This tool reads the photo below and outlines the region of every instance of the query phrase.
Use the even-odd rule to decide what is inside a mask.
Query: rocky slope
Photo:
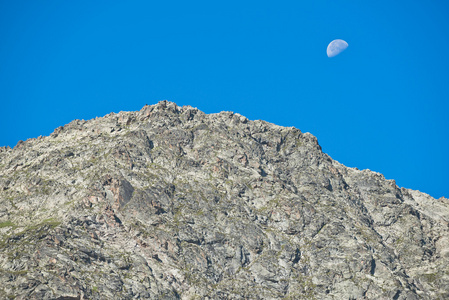
[[[229,112],[208,115],[192,107],[179,107],[172,103],[164,101],[136,112],[122,112],[88,121],[77,120],[57,129],[49,136],[20,142],[12,149],[3,146],[0,150],[0,298],[31,299],[410,299],[447,299],[449,295],[449,199],[436,199],[419,192],[397,187],[393,180],[387,180],[379,173],[345,167],[322,152],[315,137],[298,129],[282,127],[262,121],[251,121],[240,115]]]

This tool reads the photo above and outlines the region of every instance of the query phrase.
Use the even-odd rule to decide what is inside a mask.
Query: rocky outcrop
[[[228,112],[208,115],[194,108],[164,101],[136,112],[122,112],[88,121],[77,120],[57,129],[49,136],[20,142],[14,148],[0,147],[0,298],[33,299],[444,299],[449,297],[449,199],[436,199],[419,192],[397,187],[393,180],[387,180],[379,173],[345,167],[322,152],[316,138],[295,128],[282,127],[262,121],[250,121],[241,115]]]

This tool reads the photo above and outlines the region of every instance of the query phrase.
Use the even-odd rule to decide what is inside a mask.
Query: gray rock
[[[250,121],[241,115],[228,112],[208,115],[190,106],[179,107],[174,103],[164,101],[135,112],[122,112],[87,121],[77,120],[58,128],[49,136],[19,142],[13,149],[0,146],[0,298],[33,299],[353,299],[444,299],[449,297],[449,199],[434,199],[420,192],[397,187],[394,181],[386,179],[379,173],[345,167],[322,152],[316,138],[311,134],[261,121]]]

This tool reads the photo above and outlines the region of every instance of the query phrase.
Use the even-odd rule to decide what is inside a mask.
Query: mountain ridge
[[[449,258],[449,200],[443,197],[437,200],[421,192],[397,187],[394,180],[386,180],[381,173],[345,167],[322,152],[316,138],[293,127],[285,127],[227,112],[207,114],[189,106],[178,107],[174,102],[162,101],[155,105],[145,106],[139,111],[114,113],[87,121],[75,120],[56,129],[50,136],[19,142],[14,148],[0,147],[0,248],[0,277],[5,284],[0,296],[21,299],[103,299],[109,298],[199,299],[343,299],[442,299],[449,295],[447,262]]]

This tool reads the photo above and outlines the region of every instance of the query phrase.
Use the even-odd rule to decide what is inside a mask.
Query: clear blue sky
[[[435,197],[449,196],[449,1],[354,1],[111,1],[16,0],[0,2],[0,146],[8,145],[12,147],[20,140],[49,134],[57,127],[76,119],[88,119],[123,110],[139,110],[144,104],[153,104],[165,99],[181,105],[190,105],[206,112],[234,111],[253,119],[261,119],[285,126],[293,126],[316,135],[324,151],[334,159],[350,167],[367,168],[384,174],[387,179],[395,179],[399,186],[419,190]],[[337,38],[346,40],[350,45],[346,51],[333,58],[326,57],[326,47],[330,41]]]

